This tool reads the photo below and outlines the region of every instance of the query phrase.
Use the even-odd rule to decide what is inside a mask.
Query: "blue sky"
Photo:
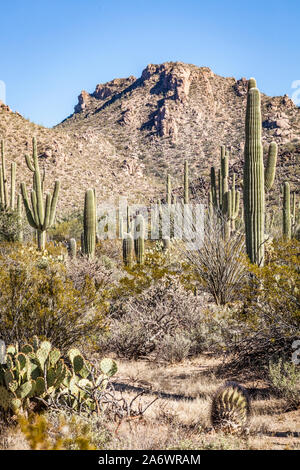
[[[260,90],[270,95],[293,94],[292,82],[300,79],[300,0],[263,1],[177,0],[84,0],[12,0],[1,2],[0,57],[0,79],[6,83],[6,103],[34,122],[51,127],[72,113],[78,95],[82,89],[92,92],[96,84],[105,82],[117,77],[139,76],[146,64],[177,60],[201,66],[208,66],[216,73],[237,78],[255,76]]]

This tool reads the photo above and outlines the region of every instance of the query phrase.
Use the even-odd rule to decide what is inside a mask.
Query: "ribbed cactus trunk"
[[[188,204],[189,202],[189,172],[188,163],[186,160],[184,163],[184,204]]]
[[[144,262],[145,250],[144,242],[145,232],[145,226],[144,219],[142,215],[137,215],[136,219],[135,220],[135,235],[134,246],[136,258],[138,264],[143,264]]]
[[[278,147],[276,142],[272,142],[269,146],[267,164],[265,172],[265,189],[268,193],[272,187],[274,182],[276,170],[277,157],[278,151]]]
[[[122,247],[123,249],[123,261],[125,266],[131,268],[132,264],[133,254],[133,238],[131,234],[132,233],[126,233],[124,235]]]
[[[95,254],[96,233],[95,226],[96,228],[95,213],[96,215],[95,206],[95,194],[93,189],[88,189],[85,194],[84,213],[84,253],[88,255],[89,258],[93,258]]]
[[[166,202],[167,204],[171,204],[172,200],[172,188],[171,181],[171,177],[168,173],[167,177],[166,192]]]
[[[77,252],[77,244],[76,239],[72,238],[69,241],[69,253],[71,258],[74,259],[76,258]]]
[[[45,249],[46,239],[46,233],[45,231],[37,230],[37,242],[38,248],[41,252],[42,251]]]
[[[286,181],[283,186],[283,237],[287,240],[291,239],[291,214],[290,193],[290,184]]]
[[[245,131],[246,137],[244,157],[244,215],[246,238],[246,250],[251,262],[261,266],[264,264],[264,229],[265,207],[264,176],[263,153],[263,149],[261,141],[261,129],[262,127],[260,93],[258,88],[249,88],[247,102],[246,120]]]

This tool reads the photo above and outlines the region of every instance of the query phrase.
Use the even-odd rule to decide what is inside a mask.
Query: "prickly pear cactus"
[[[117,371],[117,365],[114,360],[107,358],[103,359],[100,364],[100,374],[96,372],[92,365],[84,359],[79,350],[74,348],[67,353],[71,365],[70,369],[66,366],[59,350],[53,347],[49,341],[41,341],[35,336],[31,344],[26,344],[21,347],[17,344],[7,346],[3,363],[0,367],[0,408],[6,411],[10,409],[13,413],[26,411],[30,404],[30,399],[42,398],[44,403],[49,399],[56,399],[60,396],[68,396],[72,408],[80,410],[83,404],[93,411],[96,406],[95,400],[92,400],[90,392],[96,388],[105,389],[109,380]]]
[[[213,398],[211,409],[211,418],[212,426],[217,430],[222,430],[223,432],[238,433],[246,432],[249,421],[251,409],[250,406],[250,398],[245,388],[234,382],[228,382],[218,389]]]

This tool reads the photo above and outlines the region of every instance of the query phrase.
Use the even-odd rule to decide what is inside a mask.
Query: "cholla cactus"
[[[218,389],[213,398],[211,409],[211,418],[212,426],[217,430],[221,430],[224,432],[240,433],[245,431],[248,425],[251,411],[249,396],[245,388],[234,382],[226,382],[223,386]]]

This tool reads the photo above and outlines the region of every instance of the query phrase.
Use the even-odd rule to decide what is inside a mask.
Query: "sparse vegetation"
[[[123,155],[133,149],[124,132],[135,115],[134,109],[120,109],[118,97],[124,102],[131,96],[138,97],[144,91],[129,78],[116,83],[117,95],[84,120],[79,107],[69,119],[51,131],[26,122],[27,128],[35,131],[40,140],[32,139],[33,162],[26,156],[27,167],[34,173],[30,199],[24,182],[21,188],[27,219],[33,230],[29,231],[21,220],[20,197],[14,208],[16,167],[13,161],[9,187],[6,176],[3,142],[0,181],[0,390],[1,448],[13,448],[12,441],[23,448],[38,450],[73,449],[230,449],[267,448],[273,444],[267,439],[287,416],[292,416],[285,425],[289,433],[296,433],[293,419],[299,408],[299,365],[291,362],[292,343],[300,338],[298,209],[293,181],[284,183],[279,199],[276,178],[277,142],[270,143],[266,165],[263,160],[260,95],[254,79],[234,83],[228,78],[230,104],[235,106],[237,120],[241,120],[237,98],[247,93],[244,181],[239,165],[231,165],[231,154],[226,146],[221,147],[220,170],[211,169],[209,182],[208,165],[199,177],[191,178],[198,168],[191,156],[196,123],[189,123],[180,142],[176,140],[178,131],[176,122],[171,120],[164,128],[166,81],[156,80],[153,102],[163,92],[163,102],[151,121],[137,128],[142,135],[137,158],[120,163],[113,144],[103,143],[101,119],[110,130],[109,138]],[[104,179],[110,194],[135,188],[131,195],[143,194],[143,200],[156,201],[156,240],[148,239],[152,226],[145,211],[127,206],[126,215],[118,210],[115,237],[109,239],[108,221],[100,235],[98,224],[104,217],[98,215],[96,198],[102,201],[106,190],[97,190]],[[64,187],[58,207],[63,214],[55,216],[59,184],[55,184],[52,197],[49,192],[58,173],[49,162],[68,144],[69,156],[80,160],[102,142],[106,155],[107,168],[98,181],[99,162],[90,170],[91,160],[81,163],[75,171],[66,164],[63,173]],[[158,176],[175,148],[174,165],[163,190],[159,180],[142,175],[140,159]],[[196,209],[189,210],[188,203],[202,202],[202,232],[196,232]],[[185,64],[168,63],[161,69],[172,77],[180,76]],[[184,227],[182,238],[178,237],[178,211],[190,219],[190,231]],[[198,68],[190,66],[193,96],[197,95]],[[173,101],[184,100],[186,91],[175,81]],[[186,158],[180,184],[175,174],[184,153]],[[24,124],[22,117],[11,114],[15,129]],[[100,99],[90,95],[89,108],[95,111]],[[116,133],[114,112],[123,111]],[[57,151],[45,146],[50,133]],[[222,89],[225,82],[212,77],[215,87]],[[149,65],[149,73],[158,77],[161,71]],[[235,149],[240,131],[239,126],[231,144]],[[9,131],[6,135],[9,150],[14,147]],[[289,441],[291,447],[298,447],[294,434]],[[163,138],[147,139],[149,131]],[[225,125],[222,110],[218,110],[220,121]],[[281,417],[273,423],[274,409]],[[280,169],[280,182],[288,173]],[[263,96],[263,111],[267,113],[266,100]],[[190,146],[188,153],[185,144],[188,135]],[[204,152],[211,148],[205,139]],[[281,109],[283,103],[276,101],[276,109]],[[151,154],[158,159],[154,166]],[[297,112],[291,109],[291,120]]]

